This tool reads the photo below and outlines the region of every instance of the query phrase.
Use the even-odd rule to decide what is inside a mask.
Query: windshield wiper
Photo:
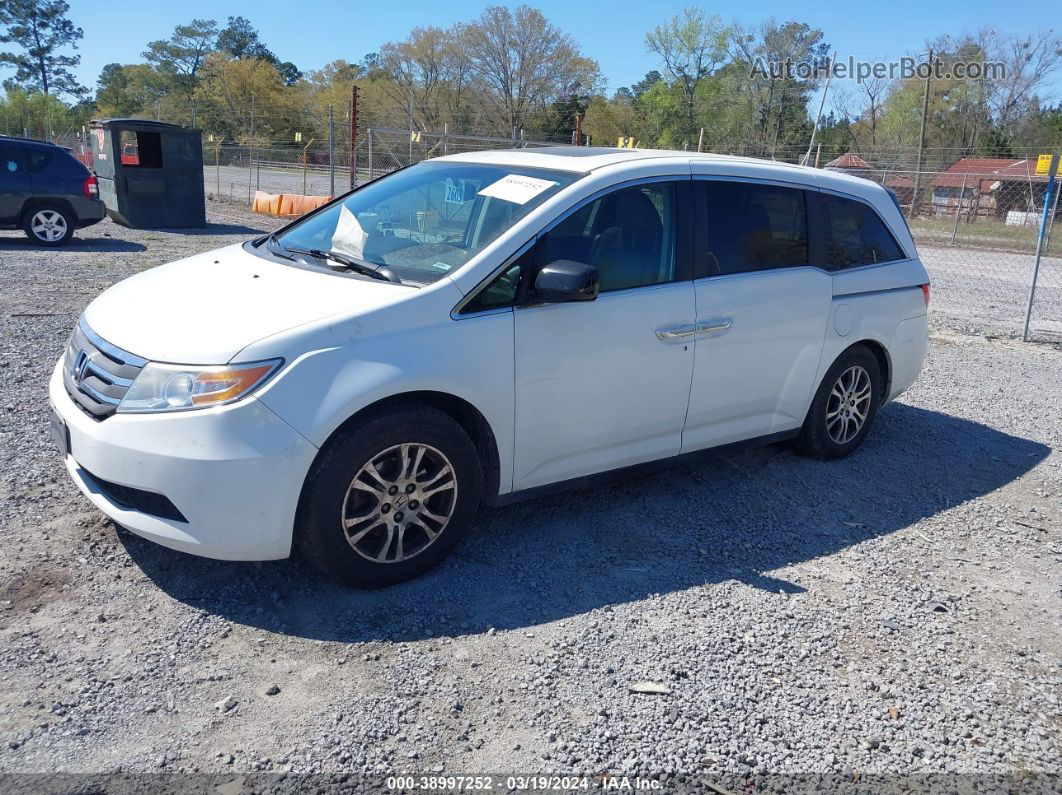
[[[317,259],[330,260],[338,263],[352,271],[378,279],[401,284],[401,280],[395,273],[385,266],[376,266],[338,252],[280,244],[275,234],[269,236],[267,240],[271,245],[271,249],[282,256],[286,253],[313,257]]]

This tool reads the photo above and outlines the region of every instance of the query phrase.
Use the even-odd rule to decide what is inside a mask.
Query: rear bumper
[[[63,387],[61,366],[57,364],[49,384],[50,400],[69,430],[70,450],[65,462],[72,479],[94,505],[123,527],[161,545],[200,556],[229,560],[268,560],[289,556],[295,513],[303,481],[318,449],[253,397],[228,406],[168,415],[115,415],[99,423],[76,406]],[[150,515],[116,502],[99,481],[165,495],[188,521],[184,522]]]
[[[887,400],[892,401],[913,384],[920,374],[928,348],[928,315],[922,315],[901,321],[897,326],[889,351],[891,362],[891,381],[890,390]]]
[[[97,223],[103,220],[106,216],[106,207],[103,201],[98,199],[92,199],[87,198],[77,198],[72,202],[73,208],[77,216],[77,228],[83,228]]]

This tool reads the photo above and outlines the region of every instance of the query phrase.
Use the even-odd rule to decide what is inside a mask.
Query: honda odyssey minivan
[[[145,271],[110,288],[87,306],[50,381],[53,431],[74,481],[96,506],[121,526],[168,547],[213,558],[247,560],[285,558],[296,545],[326,575],[359,586],[379,586],[415,576],[442,560],[473,522],[479,507],[593,475],[735,443],[790,440],[801,453],[827,460],[849,455],[865,440],[878,410],[916,380],[927,348],[928,279],[898,205],[884,188],[863,179],[774,162],[684,153],[575,147],[469,153],[437,158],[375,180],[269,235]]]

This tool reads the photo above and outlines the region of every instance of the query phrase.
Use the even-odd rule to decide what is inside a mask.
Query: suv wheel
[[[466,431],[448,415],[428,405],[412,404],[375,412],[332,440],[319,454],[304,487],[295,528],[297,546],[306,558],[327,576],[342,583],[363,587],[379,587],[415,577],[436,565],[452,550],[474,520],[482,489],[482,475],[476,450]]]
[[[23,228],[28,238],[39,245],[54,247],[66,245],[72,238],[74,233],[73,217],[69,210],[59,205],[49,204],[34,206],[25,213]]]
[[[877,358],[864,345],[855,345],[842,353],[826,374],[818,389],[796,443],[797,450],[805,455],[822,459],[832,459],[844,457],[855,451],[866,437],[883,397],[883,380]]]

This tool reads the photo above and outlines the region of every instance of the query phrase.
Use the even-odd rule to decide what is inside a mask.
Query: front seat
[[[620,191],[607,198],[601,208],[605,227],[594,241],[590,262],[599,272],[601,291],[615,290],[653,284],[659,281],[660,257],[663,230],[659,215],[651,200],[637,188]]]

